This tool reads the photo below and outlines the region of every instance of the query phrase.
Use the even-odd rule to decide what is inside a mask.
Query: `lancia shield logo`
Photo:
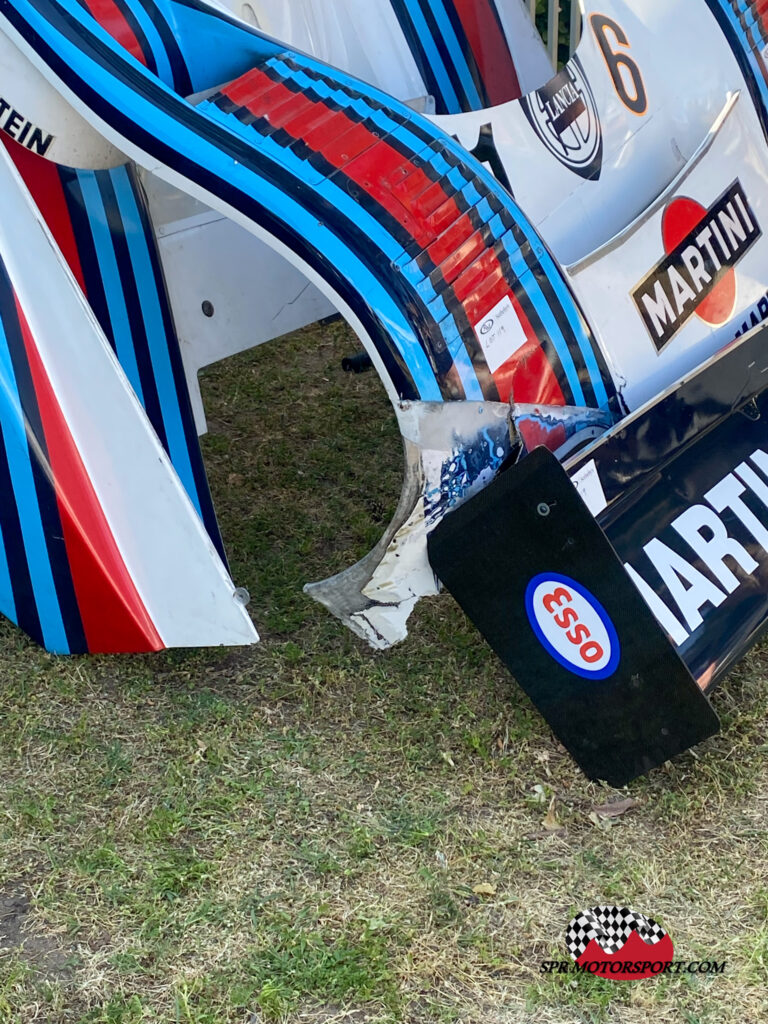
[[[586,179],[599,180],[602,164],[603,147],[601,126],[595,99],[578,57],[574,57],[550,82],[521,101],[526,117],[541,141],[558,160],[575,173]]]

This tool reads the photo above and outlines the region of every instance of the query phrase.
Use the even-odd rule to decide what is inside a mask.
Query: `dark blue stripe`
[[[16,501],[21,537],[21,551],[6,549],[14,580],[14,590],[18,624],[51,652],[87,651],[70,570],[43,428],[15,302],[14,291],[4,264],[0,260],[0,314],[2,318],[0,333],[0,369],[5,383],[0,411],[3,437],[12,493]],[[20,551],[24,552],[27,569],[21,564]]]
[[[725,35],[740,66],[762,125],[764,134],[768,142],[768,87],[760,57],[755,52],[748,38],[747,33],[732,3],[727,0],[705,0]]]
[[[426,87],[435,100],[437,114],[459,114],[464,109],[443,58],[417,0],[390,0],[408,45],[420,71]]]

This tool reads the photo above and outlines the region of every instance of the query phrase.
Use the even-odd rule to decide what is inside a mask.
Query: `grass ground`
[[[768,1019],[768,718],[768,649],[757,648],[714,698],[725,728],[720,736],[618,794],[586,782],[448,596],[418,606],[409,641],[387,654],[374,654],[301,593],[301,584],[343,568],[373,545],[396,503],[401,471],[398,432],[374,374],[345,377],[338,362],[354,345],[344,327],[312,329],[206,373],[210,427],[205,449],[236,581],[249,587],[264,643],[253,650],[180,652],[151,657],[58,659],[38,650],[8,624],[0,626],[0,1018],[1,1024],[270,1024],[274,1022],[483,1022],[670,1022],[720,1024]],[[563,959],[565,926],[574,912],[601,902],[627,904],[667,926],[680,959],[728,960],[723,977],[680,976],[632,983],[539,974],[542,959]],[[604,819],[594,808],[627,795],[637,804],[621,816]]]

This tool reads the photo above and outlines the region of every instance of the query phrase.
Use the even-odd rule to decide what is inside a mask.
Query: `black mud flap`
[[[719,719],[627,574],[613,547],[555,457],[541,447],[496,479],[491,485],[446,517],[429,538],[429,557],[437,574],[512,673],[588,777],[619,787],[719,731]]]

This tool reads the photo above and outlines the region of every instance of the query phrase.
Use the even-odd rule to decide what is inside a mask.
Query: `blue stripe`
[[[387,232],[381,222],[371,215],[346,192],[329,179],[322,177],[315,190],[370,237],[373,245],[379,248],[389,260],[399,266],[405,276],[416,289],[431,310],[436,302],[440,313],[432,313],[448,344],[448,339],[440,321],[449,315],[442,299],[438,295],[431,283],[395,238]],[[282,164],[294,175],[300,179],[305,179],[308,173],[317,173],[312,164],[301,158],[292,150],[277,144],[271,136],[258,136],[259,148],[278,164]],[[459,353],[456,357],[456,365],[466,394],[479,394],[483,397],[474,369],[462,341]],[[244,128],[234,113],[227,114],[214,104],[206,102],[197,108],[205,107],[206,115],[227,127],[235,128],[241,136]],[[432,368],[425,358],[420,372],[435,377]],[[454,323],[451,335],[458,334],[458,329]]]
[[[140,401],[144,404],[143,394],[130,323],[115,253],[113,241],[95,171],[77,171],[77,180],[81,190],[95,248],[100,273],[106,296],[110,321],[115,342],[117,357]]]
[[[358,263],[352,255],[340,247],[338,240],[291,199],[259,178],[252,176],[215,147],[207,145],[192,131],[185,131],[173,118],[162,114],[152,102],[147,103],[140,94],[126,88],[95,62],[86,57],[86,63],[91,65],[92,77],[102,84],[100,91],[107,97],[115,97],[111,101],[119,111],[133,108],[134,118],[137,107],[142,116],[137,121],[153,128],[155,136],[181,153],[185,153],[185,142],[192,135],[194,158],[198,164],[216,173],[224,180],[248,193],[264,196],[264,205],[280,212],[284,222],[304,237],[315,239],[315,245],[350,276],[349,269]],[[368,296],[373,308],[389,327],[409,367],[415,350],[421,351],[410,327],[398,311],[395,316],[388,316],[385,310],[398,310],[378,285],[371,290],[360,288],[360,281],[364,276],[357,265],[358,287],[362,293]],[[533,276],[529,274],[531,289],[530,297],[551,335],[576,394],[582,393],[567,344],[558,329],[548,305]],[[570,318],[577,337],[584,337],[581,321],[571,297],[550,259],[548,271],[553,286],[565,300],[562,307]],[[44,38],[52,38],[68,52],[70,65],[83,62],[82,54],[74,44],[60,38],[47,22],[34,12],[29,21]],[[466,161],[468,155],[455,143],[435,129],[431,132],[440,144],[454,151],[459,161]],[[480,174],[496,192],[503,205],[510,209],[509,195],[493,183],[489,175]],[[534,251],[543,249],[537,235],[528,227],[529,236],[535,239]],[[604,391],[601,378],[597,373],[596,392]],[[391,99],[372,89],[372,96],[382,95],[382,102],[392,103]],[[97,37],[106,35],[95,27],[93,32]],[[107,36],[104,42],[114,50]],[[518,218],[524,228],[524,218]],[[416,382],[420,389],[424,382]],[[432,387],[437,388],[432,377]]]
[[[762,119],[765,131],[767,130],[766,119],[768,112],[768,85],[765,80],[764,75],[756,54],[746,38],[745,32],[731,4],[726,0],[711,0],[711,2],[716,3],[728,19],[737,35],[742,41],[742,51],[748,62],[763,103]]]
[[[442,94],[441,98],[446,109],[450,113],[462,113],[462,105],[456,93],[427,23],[419,6],[418,0],[403,0],[404,4],[410,17],[423,48],[431,70],[437,81]]]
[[[8,343],[3,324],[0,317],[0,380],[2,387],[2,399],[0,407],[7,459],[18,509],[26,556],[45,646],[50,652],[69,653],[69,646],[55,587],[32,469],[32,457],[25,428],[25,419],[17,387]]]
[[[5,546],[0,536],[0,604],[2,608],[2,613],[10,620],[18,625],[18,618]],[[0,388],[4,390],[4,383]],[[3,327],[0,323],[0,331]],[[2,398],[0,398],[0,404],[2,404]]]
[[[602,407],[608,404],[607,392],[591,345],[584,331],[582,322],[574,306],[573,299],[551,258],[546,268],[541,257],[548,255],[536,232],[521,215],[506,192],[498,185],[494,190],[501,203],[512,215],[542,264],[573,330],[592,380],[597,402]],[[553,344],[577,404],[585,405],[583,389],[570,347],[558,325],[551,307],[514,238],[504,230],[504,248],[512,268],[526,292]],[[447,179],[451,186],[461,192],[470,207],[476,207],[486,224],[493,215],[489,203],[481,212],[482,199],[473,182],[467,179],[461,168],[451,164],[437,152],[432,151],[431,165],[440,176]],[[320,95],[324,93],[341,104],[353,105],[350,97],[342,91],[331,89],[307,75],[299,75],[277,57],[269,62],[279,73],[292,76],[297,83],[313,89]],[[398,124],[385,114],[363,104],[362,115],[370,117],[378,126],[387,130],[403,144],[423,150],[424,142]],[[403,269],[412,266],[410,257],[406,256],[400,260]],[[444,141],[444,137],[435,132],[437,141]],[[576,322],[568,314],[569,308],[576,316]],[[466,154],[463,150],[458,155],[466,161]],[[503,237],[495,232],[498,240]]]
[[[749,5],[749,0],[736,0],[738,8],[744,16],[748,28],[755,28],[757,37],[755,41],[762,47],[765,45],[766,37],[759,20],[755,13]]]
[[[598,405],[604,408],[608,403],[606,387],[590,340],[585,330],[583,321],[570,290],[542,240],[516,203],[493,177],[487,174],[484,179],[498,199],[514,218],[516,224],[539,261],[542,270],[553,289],[563,312],[574,334],[578,347],[590,376]],[[577,402],[584,405],[583,391],[569,346],[554,318],[551,308],[532,272],[530,272],[530,285],[526,290],[555,347]],[[467,154],[453,138],[446,137],[444,144],[462,159],[467,160]],[[513,253],[505,246],[506,250],[511,259]]]
[[[157,69],[157,73],[163,82],[171,87],[175,84],[172,67],[163,41],[153,20],[144,8],[141,3],[133,3],[129,0],[128,5],[133,16],[140,26],[151,49]],[[158,17],[163,17],[162,12],[158,9]]]
[[[199,515],[202,515],[196,483],[186,439],[169,351],[169,345],[155,275],[134,193],[126,167],[122,166],[111,171],[111,177],[121,216],[141,303],[141,308],[168,445],[168,453],[174,467]]]
[[[452,24],[441,0],[428,0],[428,4],[435,18],[443,40],[447,44],[456,72],[459,77],[467,99],[474,110],[482,110],[484,105],[478,92],[467,61]]]
[[[380,222],[373,217],[346,192],[329,179],[320,175],[314,189],[368,236],[390,261],[395,262],[403,254],[402,246],[386,230]],[[258,136],[253,133],[258,140],[258,149],[279,165],[283,165],[292,174],[304,181],[309,174],[319,175],[315,168],[289,148],[280,146],[271,136]],[[411,351],[408,356],[408,364],[420,393],[435,388],[434,372],[420,344],[416,358]],[[227,114],[214,104],[206,102],[198,107],[207,117],[243,137],[243,125],[234,114]],[[418,272],[418,281],[425,281],[424,275]]]
[[[373,106],[363,97],[350,95],[342,85],[335,87],[312,76],[312,72],[326,76],[329,69],[308,59],[300,61],[297,55],[292,54],[289,59],[295,64],[303,64],[307,72],[297,70],[289,65],[286,58],[279,57],[271,58],[266,64],[286,79],[290,79],[305,90],[311,90],[324,99],[329,99],[371,121],[387,133],[393,135],[400,143],[416,154],[432,143],[425,143],[424,139],[409,131],[407,125],[412,119],[410,111],[406,109],[402,112],[407,124],[402,124],[390,116],[387,111]],[[447,175],[452,166],[441,158],[441,167],[435,159],[440,156],[432,150],[432,163],[441,174]],[[430,130],[429,134],[434,142],[443,139],[442,133]],[[359,82],[347,79],[359,91]],[[432,126],[426,119],[420,127]],[[339,73],[339,79],[346,77]],[[390,104],[394,101],[389,97]]]
[[[440,325],[457,368],[464,388],[466,401],[485,401],[484,394],[465,344],[453,317],[449,313],[441,299],[445,315]]]
[[[300,237],[312,240],[313,244],[334,266],[343,270],[348,280],[356,280],[359,292],[388,332],[394,345],[412,374],[421,398],[426,401],[442,401],[442,396],[432,371],[412,328],[386,290],[362,262],[349,251],[329,229],[283,191],[236,162],[214,144],[208,143],[193,130],[158,108],[157,104],[125,85],[66,36],[58,31],[33,7],[18,0],[18,7],[25,7],[28,24],[73,68],[81,68],[80,73],[116,109],[123,112],[131,111],[132,119],[168,146],[247,195],[259,196],[259,202],[267,209],[273,210]],[[116,59],[138,66],[130,56],[116,53],[114,42],[96,23],[88,27],[93,36],[102,41]],[[163,91],[171,102],[178,103],[178,96],[152,78],[155,89]],[[60,4],[82,23],[80,9],[64,2]],[[147,77],[146,69],[141,68],[142,77]]]
[[[598,405],[608,406],[607,390],[594,351],[571,293],[537,233],[508,194],[495,180],[491,178],[491,187],[498,199],[514,218],[539,261],[553,288],[573,332],[592,383]],[[555,319],[551,307],[513,238],[507,237],[514,245],[505,244],[505,251],[519,279],[528,283],[526,290],[530,300],[549,335],[562,365],[576,402],[585,404],[583,390],[570,347]],[[385,114],[363,103],[357,103],[341,90],[335,90],[307,75],[298,74],[278,57],[269,61],[272,66],[281,65],[280,73],[292,77],[300,84],[332,99],[351,106],[388,131],[402,143],[412,148],[423,148],[424,142]],[[454,188],[471,186],[478,201],[480,196],[460,168],[450,164],[438,153],[433,151],[430,163],[438,174],[447,178]],[[429,124],[436,142],[442,142],[463,161],[468,160],[467,153],[454,141]],[[316,70],[311,61],[304,61],[309,71]],[[464,194],[471,206],[472,191]],[[324,68],[316,66],[317,73],[324,73]]]

